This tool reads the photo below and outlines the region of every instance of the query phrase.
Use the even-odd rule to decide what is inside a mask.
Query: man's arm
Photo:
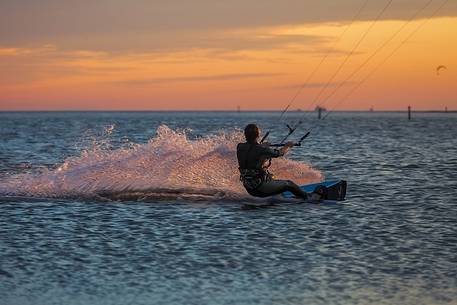
[[[290,148],[294,146],[296,144],[293,142],[286,142],[284,146],[279,149],[281,151],[282,155],[285,155],[290,149]]]
[[[262,145],[262,146],[264,149],[265,150],[261,153],[264,155],[269,158],[275,158],[280,157],[286,154],[293,145],[294,147],[294,143],[292,142],[286,142],[284,146],[279,149],[274,149],[268,146],[268,144]]]

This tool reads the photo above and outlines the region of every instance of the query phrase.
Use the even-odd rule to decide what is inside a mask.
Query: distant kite
[[[447,70],[447,67],[443,65],[439,65],[436,69],[437,76],[438,75],[440,75],[440,71],[443,70]]]

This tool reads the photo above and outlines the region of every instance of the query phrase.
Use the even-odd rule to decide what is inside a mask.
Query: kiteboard
[[[321,193],[322,191],[322,200],[333,201],[341,201],[345,200],[347,186],[347,182],[344,180],[335,180],[331,181],[326,181],[318,183],[303,185],[299,187],[305,192],[310,193],[316,192]],[[294,198],[293,194],[289,192],[285,192],[281,195],[286,198]]]
[[[336,204],[340,202],[345,200],[346,195],[347,183],[345,180],[332,180],[313,184],[301,185],[300,188],[308,194],[317,193],[321,194],[321,200],[304,200],[297,198],[290,192],[285,192],[278,196],[278,201],[271,201],[251,203],[243,203],[242,208],[247,210],[252,209],[262,208],[274,206],[278,204],[291,203],[299,204],[303,203],[322,204]]]

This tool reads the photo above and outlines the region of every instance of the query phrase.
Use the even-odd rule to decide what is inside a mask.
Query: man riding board
[[[287,142],[279,149],[273,149],[268,144],[259,144],[260,129],[254,124],[249,124],[245,127],[244,134],[246,139],[246,143],[239,143],[237,147],[237,155],[240,173],[240,179],[248,193],[253,196],[260,197],[266,197],[280,194],[286,191],[293,193],[297,197],[306,200],[320,200],[319,194],[313,194],[309,195],[305,192],[296,184],[289,180],[279,180],[273,179],[273,175],[268,172],[268,161],[272,158],[284,156],[294,144],[293,142]]]

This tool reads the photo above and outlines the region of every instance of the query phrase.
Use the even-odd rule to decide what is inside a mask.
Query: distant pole
[[[448,111],[447,105],[445,108],[445,113],[449,112]]]
[[[411,106],[408,106],[408,120],[411,120]]]
[[[322,116],[322,108],[320,107],[318,107],[318,119],[320,120]]]
[[[241,109],[239,105],[237,107],[237,112],[240,113],[241,111]]]

